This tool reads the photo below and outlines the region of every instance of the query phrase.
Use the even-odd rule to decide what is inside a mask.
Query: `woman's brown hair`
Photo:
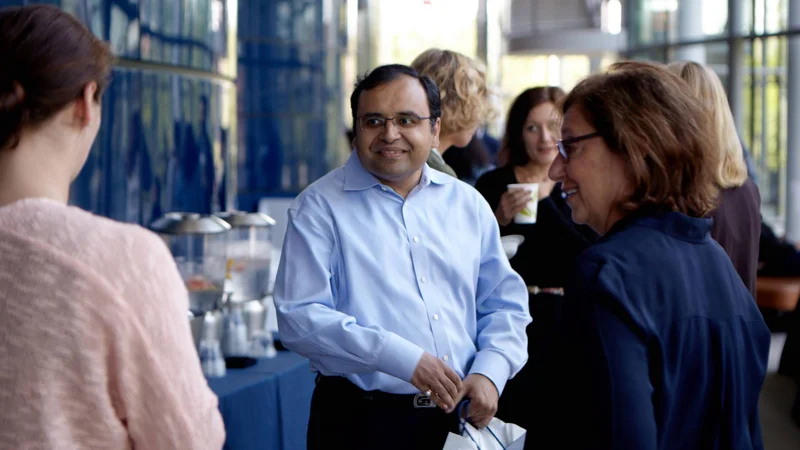
[[[28,6],[3,8],[0,12],[0,61],[4,62],[0,73],[0,150],[17,147],[23,129],[36,126],[46,121],[82,95],[85,87],[91,82],[97,82],[95,100],[99,100],[106,85],[111,65],[111,52],[104,43],[97,38],[77,19],[56,7],[47,5],[32,5]]]
[[[683,81],[661,64],[629,61],[614,64],[604,73],[590,76],[580,82],[565,98],[560,109],[563,114],[572,107],[579,107],[587,119],[601,135],[610,149],[624,158],[632,178],[633,194],[621,207],[625,210],[632,211],[644,208],[668,209],[701,218],[715,207],[718,191],[715,181],[719,160],[719,153],[707,150],[718,146],[709,130],[711,126],[708,112],[700,101],[692,97]]]

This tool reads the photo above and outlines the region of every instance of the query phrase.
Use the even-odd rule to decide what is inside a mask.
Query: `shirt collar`
[[[353,150],[344,168],[345,175],[344,186],[344,191],[354,191],[365,190],[382,184],[377,178],[363,167],[358,156],[356,151]],[[431,183],[439,185],[454,183],[455,179],[451,176],[431,168],[425,163],[423,166],[420,185],[425,186]]]
[[[446,184],[450,184],[454,183],[456,179],[450,175],[432,168],[426,163],[423,167],[422,177],[421,181],[425,182],[428,180],[432,183],[440,185]]]
[[[675,237],[682,240],[698,242],[703,240],[708,236],[713,223],[713,219],[691,217],[682,213],[674,211],[655,210],[648,208],[642,210],[633,212],[616,223],[602,239],[606,239],[612,235],[626,228],[636,225],[652,228]]]
[[[365,190],[380,184],[379,180],[362,166],[356,151],[353,150],[344,168],[345,176],[344,191],[354,191]]]

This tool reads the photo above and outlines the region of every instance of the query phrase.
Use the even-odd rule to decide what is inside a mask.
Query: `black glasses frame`
[[[387,122],[391,121],[397,129],[406,129],[409,127],[403,127],[397,124],[396,119],[398,118],[413,117],[420,121],[417,125],[425,120],[433,121],[439,117],[427,116],[429,117],[419,117],[407,115],[402,115],[394,117],[390,117],[372,116],[366,115],[356,117],[356,121],[357,119],[359,124],[359,129],[364,130],[363,119],[378,119],[383,121],[382,127],[379,128],[385,128]],[[377,126],[375,129],[379,129]]]
[[[563,140],[561,139],[557,140],[556,144],[559,152],[565,161],[569,161],[569,156],[566,150],[566,146],[585,140],[592,138],[601,136],[601,132],[595,132],[587,134],[578,136]]]

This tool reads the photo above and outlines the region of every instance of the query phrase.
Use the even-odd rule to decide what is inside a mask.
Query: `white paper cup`
[[[514,222],[520,224],[531,224],[536,223],[538,204],[538,199],[539,183],[521,183],[517,184],[511,184],[507,185],[507,189],[524,189],[531,192],[531,198],[530,200],[523,210],[516,214],[514,218]]]

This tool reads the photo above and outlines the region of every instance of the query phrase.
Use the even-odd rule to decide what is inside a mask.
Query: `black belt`
[[[417,394],[396,394],[388,393],[376,390],[366,391],[360,388],[344,377],[332,376],[325,376],[317,374],[316,381],[317,389],[324,389],[347,400],[358,400],[383,405],[402,408],[426,409],[438,407],[429,396],[421,393]]]

